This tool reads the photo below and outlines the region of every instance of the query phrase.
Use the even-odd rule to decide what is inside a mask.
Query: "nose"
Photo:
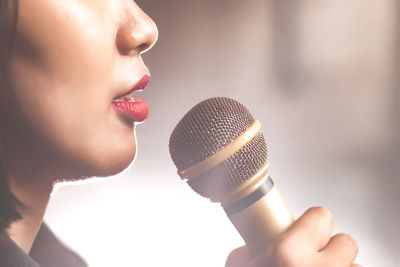
[[[118,30],[116,38],[117,46],[121,54],[126,55],[136,54],[140,55],[150,49],[155,43],[157,39],[158,35],[158,30],[155,22],[136,5],[135,5],[132,12],[129,13],[129,18],[126,22],[122,24]]]

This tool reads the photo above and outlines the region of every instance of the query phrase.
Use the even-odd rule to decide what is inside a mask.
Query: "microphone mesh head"
[[[230,143],[250,127],[255,120],[248,110],[241,104],[233,99],[222,97],[218,97],[205,100],[193,107],[181,120],[175,128],[169,140],[169,147],[172,160],[180,172],[197,164],[206,159]],[[220,201],[223,197],[257,173],[264,165],[267,159],[267,146],[263,135],[260,131],[255,138],[254,138],[233,155],[212,169],[199,176],[188,180],[188,183],[196,192],[205,197],[210,198],[214,201]]]

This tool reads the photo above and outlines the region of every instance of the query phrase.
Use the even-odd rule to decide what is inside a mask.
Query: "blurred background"
[[[50,227],[62,240],[81,254],[91,266],[223,266],[229,252],[243,243],[221,208],[196,194],[178,176],[169,155],[168,140],[175,125],[192,106],[209,97],[224,96],[233,98],[244,104],[262,124],[269,150],[270,172],[296,219],[311,206],[326,206],[335,216],[334,233],[345,232],[350,234],[359,242],[359,254],[356,261],[364,266],[400,267],[400,212],[399,208],[400,132],[400,2],[396,0],[319,0],[290,1],[286,0],[142,0],[137,2],[158,24],[160,35],[155,47],[143,57],[152,74],[150,86],[139,95],[149,103],[150,115],[148,120],[137,127],[138,157],[129,168],[117,176],[98,182],[60,188],[51,201],[46,218]]]

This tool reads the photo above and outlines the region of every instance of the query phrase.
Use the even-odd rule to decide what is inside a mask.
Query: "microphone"
[[[286,230],[294,221],[293,217],[280,193],[268,173],[267,146],[261,130],[261,125],[242,104],[232,99],[224,97],[216,97],[202,101],[191,109],[179,122],[171,134],[169,141],[169,148],[171,157],[178,170],[180,177],[186,181],[193,190],[214,202],[219,202],[225,211],[228,217],[240,234],[249,248],[254,253],[260,252],[275,237]]]

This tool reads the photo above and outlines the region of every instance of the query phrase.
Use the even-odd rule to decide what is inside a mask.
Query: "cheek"
[[[35,148],[31,151],[26,153],[26,157],[37,158],[37,154],[41,152],[41,158],[48,159],[56,165],[71,169],[79,169],[76,176],[109,176],[117,174],[126,168],[134,159],[136,152],[135,127],[133,123],[123,119],[117,111],[112,108],[110,99],[107,95],[99,93],[95,94],[81,94],[90,87],[84,87],[80,84],[68,85],[53,83],[47,79],[36,79],[42,81],[35,84],[34,91],[43,93],[32,93],[28,90],[22,90],[30,87],[30,81],[36,80],[32,77],[41,77],[37,74],[22,73],[25,78],[14,83],[17,92],[24,92],[24,94],[16,94],[12,100],[10,114],[20,114],[13,120],[21,124],[17,127],[21,133],[20,142],[23,151],[25,147]],[[109,90],[105,82],[96,86],[92,84],[91,87],[100,88],[98,92],[105,92]],[[46,162],[37,162],[38,168],[43,168]],[[47,72],[46,78],[50,77]]]
[[[116,174],[128,166],[135,157],[136,147],[134,125],[123,120],[111,106],[112,97],[117,87],[114,72],[119,55],[115,48],[113,21],[109,16],[96,16],[99,12],[89,11],[92,9],[81,6],[81,13],[75,10],[61,9],[57,6],[64,1],[24,1],[20,11],[25,14],[19,24],[20,32],[27,34],[18,35],[16,49],[10,67],[12,80],[15,87],[15,113],[19,113],[24,125],[21,129],[21,140],[25,139],[25,145],[36,148],[34,152],[27,152],[25,157],[35,159],[35,154],[39,153],[59,167],[80,169],[80,175],[106,176]],[[48,8],[53,7],[47,16],[29,11],[39,3]],[[103,1],[96,1],[96,6],[105,10]],[[39,168],[45,166],[45,162],[37,160]],[[67,3],[65,8],[75,6]],[[75,14],[85,14],[79,17]],[[23,137],[29,135],[29,139]]]
[[[61,159],[65,158],[67,162],[70,161],[78,161],[92,171],[92,175],[99,176],[108,176],[116,174],[125,169],[134,159],[136,152],[136,144],[135,127],[131,122],[125,121],[117,115],[116,111],[109,107],[98,105],[94,105],[89,108],[85,105],[63,109],[58,108],[56,113],[48,113],[52,108],[47,107],[46,119],[42,120],[43,129],[48,129],[40,134],[46,137],[54,146]],[[64,103],[64,107],[69,106]]]

